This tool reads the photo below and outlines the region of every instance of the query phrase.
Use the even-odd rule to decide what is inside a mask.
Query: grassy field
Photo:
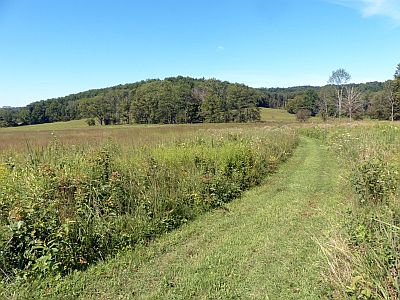
[[[140,147],[146,145],[154,145],[188,139],[196,135],[219,129],[239,128],[246,129],[257,127],[281,125],[296,122],[294,115],[291,115],[284,110],[261,108],[262,123],[248,123],[242,124],[238,123],[218,124],[193,124],[171,125],[131,125],[97,126],[89,127],[84,120],[77,120],[65,122],[6,128],[0,128],[0,151],[16,152],[20,152],[29,148],[45,147],[53,140],[55,136],[61,140],[65,145],[101,145],[110,140],[114,141],[122,146],[133,147],[131,146]]]
[[[12,299],[20,298],[85,299],[318,299],[326,292],[327,286],[320,281],[320,275],[325,269],[324,261],[317,242],[323,243],[337,226],[345,193],[340,186],[340,173],[337,165],[333,158],[326,150],[311,139],[303,139],[295,154],[280,170],[261,187],[246,193],[241,199],[229,204],[222,209],[204,215],[180,229],[166,235],[147,246],[140,246],[135,250],[122,253],[111,261],[102,263],[83,273],[76,273],[58,281],[42,281],[9,290],[4,295]]]
[[[89,127],[82,121],[0,129],[0,235],[2,239],[0,269],[32,259],[17,281],[0,284],[0,298],[11,299],[116,299],[318,299],[322,297],[338,299],[396,299],[400,294],[399,232],[400,222],[399,194],[400,168],[399,142],[399,124],[386,122],[335,120],[322,125],[318,118],[301,125],[286,111],[262,109],[263,122],[242,124],[146,125]],[[29,241],[20,258],[12,256],[22,249],[18,241]],[[280,163],[288,158],[297,144],[298,135],[302,136],[300,144],[290,159],[279,168]],[[243,193],[247,189],[259,184],[267,174],[269,178],[262,186]],[[59,277],[60,262],[65,270],[66,277]],[[87,264],[89,249],[97,249]],[[53,238],[34,238],[39,233]],[[109,253],[105,262],[101,253]],[[35,264],[38,254],[44,257]],[[68,268],[77,269],[71,275]]]
[[[62,141],[65,145],[99,146],[110,140],[115,142],[124,147],[137,147],[169,143],[184,140],[200,134],[212,134],[209,132],[222,129],[226,129],[263,127],[264,125],[260,123],[256,124],[213,124],[173,125],[132,125],[100,126],[90,127],[80,121],[73,121],[69,122],[65,122],[65,127],[58,124],[50,124],[36,125],[14,128],[6,128],[0,129],[0,151],[20,152],[26,150],[30,147],[37,148],[45,147],[56,137]]]
[[[281,109],[261,108],[261,121],[265,121],[266,122],[270,121],[287,122],[292,122],[296,121],[296,116],[292,114],[289,114],[286,110],[282,109]]]
[[[138,144],[137,140],[117,139],[100,146],[93,144],[72,145],[64,142],[60,137],[54,138],[48,146],[39,149],[33,147],[26,152],[3,155],[0,164],[0,248],[2,252],[0,263],[3,279],[43,277],[49,275],[64,275],[74,270],[83,269],[124,249],[129,248],[181,226],[206,211],[220,207],[238,197],[246,190],[259,184],[264,177],[274,172],[279,164],[290,156],[299,141],[296,132],[289,128],[265,128],[249,124],[230,128],[223,124],[218,124],[190,130],[180,134],[182,126],[153,127],[155,133],[160,134],[161,138],[150,143]],[[161,134],[167,129],[169,140]],[[135,128],[140,131],[148,128],[143,126]],[[170,139],[174,133],[179,139]],[[142,132],[143,138],[149,136]]]

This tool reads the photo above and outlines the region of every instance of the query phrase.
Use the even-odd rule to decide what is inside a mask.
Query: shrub
[[[311,116],[311,112],[309,110],[303,109],[299,109],[296,114],[296,117],[298,121],[302,122],[306,122]]]
[[[90,126],[95,126],[96,124],[95,120],[92,118],[90,118],[86,120],[87,125]]]
[[[393,166],[381,159],[369,159],[364,161],[359,162],[351,178],[351,181],[353,185],[361,203],[376,203],[374,204],[382,203],[387,200],[390,196],[394,196],[397,190],[398,184],[398,172]]]

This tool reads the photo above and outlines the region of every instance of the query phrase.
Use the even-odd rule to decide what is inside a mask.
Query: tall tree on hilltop
[[[344,96],[344,90],[345,84],[347,84],[351,78],[350,74],[349,74],[345,69],[341,68],[333,72],[328,81],[329,84],[333,84],[335,87],[338,106],[338,116],[340,119],[341,115],[342,104]]]
[[[383,90],[378,92],[374,93],[371,95],[367,95],[368,106],[367,113],[370,117],[375,119],[384,120],[390,118],[390,115],[389,106],[387,102],[387,98]]]
[[[176,98],[176,93],[174,89],[174,84],[170,81],[165,80],[163,81],[159,80],[146,83],[138,87],[135,92],[132,99],[132,112],[135,122],[140,123],[167,123],[171,124],[177,122],[178,108],[179,104]]]
[[[130,124],[131,120],[131,104],[130,95],[129,91],[124,91],[121,95],[118,105],[117,113],[121,124],[122,123]]]
[[[0,127],[8,127],[15,126],[17,123],[17,119],[16,121],[17,115],[12,108],[2,107],[4,108],[0,108]]]
[[[290,113],[297,114],[300,110],[307,111],[309,116],[314,116],[318,113],[319,109],[319,102],[321,101],[319,96],[317,92],[315,90],[309,89],[307,91],[297,95],[292,99],[289,101],[286,107],[288,112]]]

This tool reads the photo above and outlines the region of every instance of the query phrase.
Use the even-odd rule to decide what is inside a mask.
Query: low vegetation
[[[314,231],[313,236],[327,258],[327,267],[324,272],[329,288],[321,284],[318,291],[333,299],[398,299],[400,295],[399,229],[400,225],[399,187],[400,183],[400,128],[396,123],[368,121],[349,122],[345,120],[323,123],[313,117],[305,125],[295,121],[295,116],[284,111],[264,108],[260,112],[265,123],[219,124],[88,126],[84,120],[33,126],[1,129],[0,192],[0,271],[3,284],[1,293],[6,294],[7,287],[17,290],[22,283],[24,293],[30,294],[28,285],[33,282],[40,285],[49,280],[57,286],[63,276],[69,287],[61,291],[68,293],[70,288],[80,295],[82,289],[70,283],[68,278],[80,278],[85,270],[101,261],[119,261],[115,256],[146,250],[149,242],[214,208],[225,207],[226,203],[241,196],[244,191],[258,184],[292,153],[299,141],[298,134],[307,136],[301,153],[311,155],[305,168],[317,168],[317,176],[301,181],[306,171],[296,170],[296,182],[273,187],[274,193],[285,195],[285,200],[298,199],[296,194],[306,186],[327,201],[322,217],[327,219],[333,206],[347,205],[340,231],[335,224],[327,234],[331,239],[330,243]],[[294,218],[314,218],[322,213],[320,204],[311,201],[309,210],[297,215],[296,201],[287,204]],[[324,153],[331,169],[325,171],[319,153]],[[295,293],[317,295],[305,288]],[[315,252],[315,264],[321,266],[321,257]],[[272,254],[267,251],[258,259],[265,260]],[[312,229],[305,235],[297,234],[304,243]],[[95,267],[88,276],[97,277]],[[317,182],[322,175],[324,182],[322,187]],[[160,295],[171,293],[167,287]],[[221,297],[230,293],[221,290]],[[339,183],[334,175],[343,177]],[[314,197],[305,192],[302,197]],[[82,271],[69,276],[73,270]],[[288,288],[288,299],[293,291]],[[317,141],[328,149],[320,148]],[[313,160],[320,162],[314,167]],[[270,213],[269,208],[261,208]],[[285,242],[279,237],[279,243]]]
[[[44,279],[9,285],[2,292],[0,287],[0,297],[15,299],[210,299],[319,299],[326,293],[326,286],[320,279],[321,272],[326,266],[315,239],[325,241],[330,232],[334,232],[341,217],[343,199],[348,195],[341,187],[340,168],[334,157],[314,139],[301,138],[298,146],[288,160],[282,164],[274,175],[267,178],[262,185],[245,192],[240,199],[228,203],[222,208],[205,213],[177,229],[163,235],[148,244],[141,244],[134,249],[120,252],[117,256],[98,263],[84,271],[77,271],[63,278],[49,277]]]
[[[400,207],[399,203],[400,167],[400,158],[398,150],[400,146],[400,127],[383,124],[367,125],[362,123],[357,126],[340,126],[327,129],[319,128],[305,131],[313,136],[324,139],[331,149],[348,171],[347,179],[352,188],[354,195],[350,200],[344,234],[340,236],[324,249],[330,260],[331,269],[329,276],[334,285],[334,296],[341,299],[349,296],[358,299],[398,299],[400,295],[400,238]]]
[[[140,242],[147,242],[155,236],[179,226],[204,211],[221,206],[239,196],[245,190],[260,183],[265,176],[274,171],[279,163],[290,155],[298,140],[297,135],[291,129],[255,129],[243,131],[238,130],[214,130],[187,140],[158,146],[136,148],[132,150],[120,148],[117,144],[109,143],[101,147],[64,146],[56,137],[50,145],[42,149],[32,149],[28,154],[3,157],[0,167],[0,247],[1,251],[0,268],[3,280],[10,281],[50,275],[64,275],[75,269],[84,269],[101,259],[105,259],[123,249],[133,247]]]

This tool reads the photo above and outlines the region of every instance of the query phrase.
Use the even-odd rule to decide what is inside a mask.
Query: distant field
[[[264,122],[286,122],[288,123],[297,122],[296,117],[296,115],[288,113],[285,109],[284,109],[283,109],[261,108],[261,121]],[[316,116],[315,117],[311,117],[308,121],[308,123],[321,123],[322,121],[320,117]],[[342,118],[346,120],[348,119],[346,118]]]
[[[286,110],[282,109],[262,108],[261,109],[261,121],[296,121],[296,116],[292,114],[289,114]]]
[[[226,123],[216,124],[212,123],[194,124],[166,125],[131,125],[97,126],[89,127],[84,120],[79,120],[8,128],[0,128],[0,151],[22,151],[30,147],[44,147],[55,137],[59,138],[63,144],[70,145],[102,144],[110,139],[117,142],[121,145],[130,147],[135,146],[151,145],[176,141],[192,137],[196,133],[210,131],[218,129],[235,128],[252,128],[265,126],[265,122],[269,125],[295,122],[295,116],[288,113],[284,110],[265,108],[261,108],[261,123]]]
[[[141,124],[100,126],[98,125],[91,127],[86,124],[85,120],[76,120],[65,122],[61,122],[6,128],[0,128],[0,152],[20,152],[30,148],[45,147],[55,136],[65,145],[100,145],[109,140],[116,142],[123,147],[137,147],[167,143],[184,140],[192,137],[202,132],[208,134],[207,131],[211,132],[215,130],[226,129],[248,129],[256,127],[291,125],[300,125],[295,116],[283,109],[261,108],[261,122],[253,123],[213,123],[161,125],[157,124],[145,125]],[[319,117],[312,117],[306,123],[310,125],[323,122]],[[330,120],[329,123],[347,123],[348,121],[345,117],[340,120]]]
[[[0,128],[0,133],[7,132],[34,131],[46,131],[59,130],[82,129],[96,129],[100,126],[89,127],[84,119],[80,120],[75,120],[64,122],[59,122],[42,124],[25,126],[4,128]],[[261,108],[261,121],[295,121],[296,119],[295,115],[289,114],[286,110],[282,109]],[[123,128],[130,128],[135,125],[117,125],[115,126],[111,126],[103,127],[108,129]],[[142,127],[148,127],[167,126],[169,125],[136,125]]]
[[[101,145],[110,140],[114,141],[123,147],[137,147],[169,143],[177,141],[182,141],[200,134],[211,135],[214,131],[222,129],[247,129],[266,126],[262,123],[229,123],[213,124],[209,123],[199,124],[159,125],[130,125],[100,126],[88,127],[83,121],[59,122],[58,123],[27,126],[16,128],[6,128],[0,129],[0,152],[14,151],[23,151],[29,148],[45,147],[51,141],[55,138],[59,139],[64,145],[88,145],[95,146]]]
[[[86,128],[84,129],[89,128],[84,119],[80,120],[76,120],[64,122],[47,123],[43,124],[32,125],[15,127],[1,128],[0,129],[0,133],[7,132],[33,131],[41,131],[46,130],[44,131],[55,130],[77,129]]]
[[[397,273],[380,271],[400,269],[399,261],[386,258],[398,257],[399,225],[399,122],[351,121],[347,118],[331,119],[325,124],[319,117],[310,118],[305,124],[283,110],[261,109],[262,121],[255,123],[221,123],[215,124],[87,126],[84,120],[13,128],[0,129],[0,233],[6,232],[9,236],[0,235],[0,249],[4,249],[0,261],[0,270],[33,276],[31,280],[21,281],[22,285],[0,280],[0,299],[31,299],[79,297],[83,299],[146,298],[158,299],[229,298],[278,299],[319,299],[332,291],[335,299],[349,299],[367,291],[375,296],[370,299],[398,299],[400,294]],[[55,266],[65,278],[54,277],[47,266]],[[358,236],[360,228],[364,228],[371,239]],[[32,248],[28,251],[19,252],[21,242]],[[259,184],[263,187],[242,195],[244,191]],[[54,139],[60,140],[64,147],[56,143],[46,147]],[[117,252],[117,257],[102,262],[102,257],[111,257]],[[220,206],[224,207],[210,214],[205,213]],[[277,174],[271,174],[287,159]],[[356,274],[365,274],[363,281],[355,282],[361,277]],[[22,269],[15,261],[25,262]],[[179,227],[169,235],[163,234]],[[357,237],[355,242],[346,236]],[[271,176],[264,184],[265,175]]]

